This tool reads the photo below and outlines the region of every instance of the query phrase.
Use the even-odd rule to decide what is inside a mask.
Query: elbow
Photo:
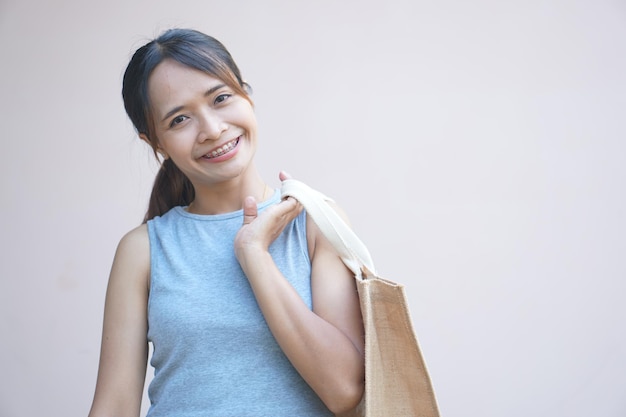
[[[364,392],[364,381],[361,380],[355,383],[347,383],[332,392],[324,402],[331,412],[338,416],[354,409],[360,402]]]

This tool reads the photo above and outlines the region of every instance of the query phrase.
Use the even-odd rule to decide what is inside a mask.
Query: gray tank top
[[[175,207],[164,215],[148,221],[151,257],[150,292],[148,306],[148,339],[153,345],[152,365],[156,374],[149,387],[150,406],[147,417],[231,417],[329,416],[333,415],[296,371],[277,344],[262,315],[250,286],[234,254],[233,240],[242,223],[243,211],[214,215],[197,215],[189,213],[182,207]],[[288,225],[269,249],[277,266],[311,309],[310,265],[306,236],[305,212]],[[281,200],[277,189],[272,198],[258,205],[260,211]]]

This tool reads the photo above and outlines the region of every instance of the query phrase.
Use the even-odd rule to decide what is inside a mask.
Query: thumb
[[[283,181],[289,179],[293,178],[291,176],[291,175],[284,171],[280,171],[279,173],[279,177],[280,181]]]
[[[256,218],[258,214],[256,201],[254,197],[249,196],[244,199],[243,208],[243,225],[249,224]]]

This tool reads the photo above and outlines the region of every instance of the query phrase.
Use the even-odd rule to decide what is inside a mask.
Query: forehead
[[[183,105],[186,100],[192,99],[196,96],[203,96],[207,90],[219,84],[224,84],[224,82],[206,73],[184,65],[172,60],[165,60],[157,65],[148,79],[148,92],[151,104],[156,111],[168,111],[162,107]]]

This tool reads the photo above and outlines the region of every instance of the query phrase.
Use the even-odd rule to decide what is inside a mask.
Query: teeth
[[[240,138],[237,138],[218,148],[214,150],[208,154],[212,158],[214,158],[222,155],[233,149],[236,145],[239,139]]]

